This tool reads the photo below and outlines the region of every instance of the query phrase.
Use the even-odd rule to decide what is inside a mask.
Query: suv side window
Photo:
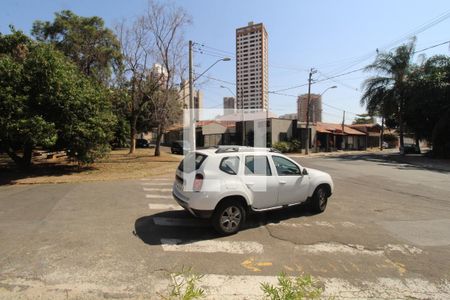
[[[277,172],[278,176],[296,176],[301,175],[301,171],[299,167],[289,160],[279,156],[272,156]]]
[[[239,167],[239,161],[240,161],[238,156],[234,156],[230,157],[225,157],[221,160],[219,168],[222,171],[228,174],[235,175],[238,173]]]
[[[258,156],[250,155],[245,157],[245,175],[252,175],[267,176],[271,176],[272,174],[267,156]]]

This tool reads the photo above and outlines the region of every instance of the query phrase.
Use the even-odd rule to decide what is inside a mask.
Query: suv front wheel
[[[328,197],[328,192],[327,188],[323,185],[317,188],[314,193],[311,200],[310,207],[312,212],[315,213],[321,213],[326,209]]]
[[[224,235],[230,235],[238,232],[245,220],[245,211],[242,206],[238,201],[227,201],[219,204],[214,213],[212,219],[212,224],[216,231]]]

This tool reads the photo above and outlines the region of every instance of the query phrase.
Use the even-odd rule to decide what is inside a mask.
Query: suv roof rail
[[[246,152],[263,151],[281,153],[279,150],[273,148],[255,147],[246,146],[234,145],[228,145],[226,146],[218,146],[216,151],[215,152],[215,153],[219,153],[238,152]]]

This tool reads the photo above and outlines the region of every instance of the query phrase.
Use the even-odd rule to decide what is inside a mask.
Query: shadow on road
[[[450,161],[446,160],[442,160],[436,159],[431,158],[420,155],[407,155],[403,156],[399,154],[371,154],[349,155],[345,155],[328,157],[324,157],[324,159],[332,160],[345,161],[357,161],[357,160],[373,162],[379,165],[388,166],[394,167],[400,170],[426,170],[433,171],[446,174],[450,172]]]
[[[174,239],[181,240],[180,244],[187,244],[202,240],[210,240],[223,237],[215,232],[209,220],[195,218],[185,211],[167,211],[141,217],[135,221],[135,229],[133,233],[145,243],[151,245],[162,245],[161,239]],[[275,224],[287,219],[296,218],[307,217],[312,215],[304,204],[292,207],[261,213],[254,213],[249,215],[241,231],[249,230],[270,224]],[[180,221],[180,226],[162,226],[157,224],[161,220],[167,220],[167,219]]]

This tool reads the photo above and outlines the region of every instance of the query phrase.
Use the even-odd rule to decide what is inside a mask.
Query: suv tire
[[[310,208],[313,213],[321,213],[326,210],[328,196],[328,192],[327,188],[323,185],[318,187],[317,187],[312,197],[310,204]]]
[[[230,200],[220,203],[217,207],[212,217],[212,224],[216,231],[223,235],[230,235],[235,233],[239,231],[242,225],[245,221],[245,211],[241,204],[237,201]]]

